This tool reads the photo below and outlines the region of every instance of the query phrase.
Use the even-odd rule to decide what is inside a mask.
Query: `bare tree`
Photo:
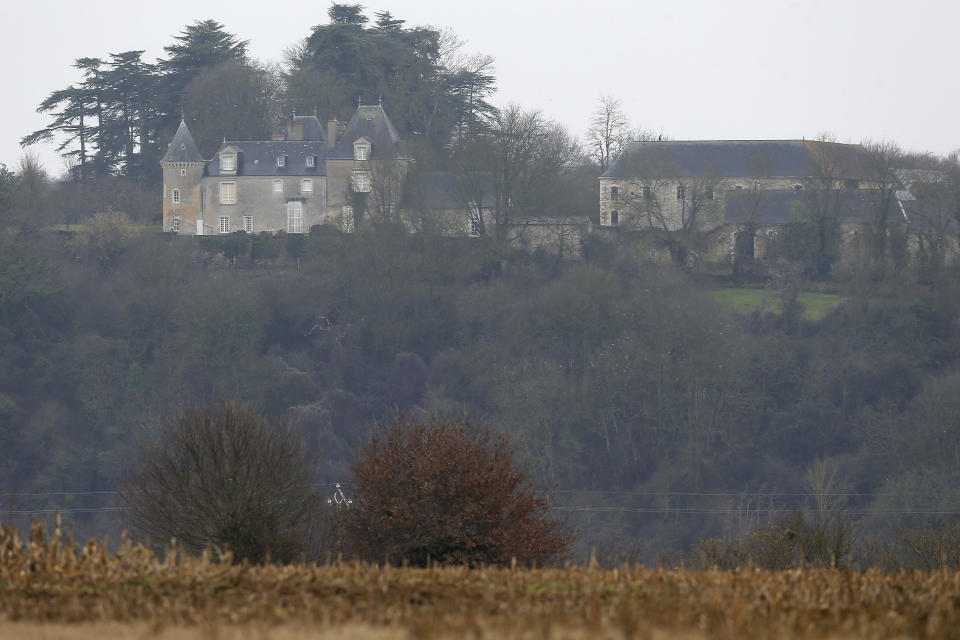
[[[923,172],[928,175],[925,180],[914,180],[910,186],[910,200],[908,201],[911,233],[916,240],[917,261],[922,281],[933,281],[946,265],[948,257],[956,251],[957,243],[958,215],[960,211],[960,171],[954,157],[946,160],[943,164],[944,170]]]
[[[616,198],[619,207],[631,210],[635,228],[655,230],[669,249],[673,263],[682,267],[687,266],[697,246],[706,218],[717,211],[719,202],[716,196],[721,183],[715,172],[706,171],[696,175],[687,174],[676,167],[667,154],[658,149],[651,149],[640,162],[639,175],[654,176],[638,189],[618,190]]]
[[[463,191],[480,195],[483,184],[489,184],[492,191],[491,214],[498,243],[505,244],[509,239],[511,224],[516,220],[541,215],[549,215],[556,189],[562,182],[565,171],[573,167],[581,155],[579,145],[563,126],[546,118],[538,111],[524,111],[517,105],[509,105],[493,116],[488,132],[479,136],[456,155],[454,161],[458,184],[465,186]],[[482,234],[489,234],[484,224]]]
[[[377,158],[370,160],[368,164],[370,173],[370,190],[367,196],[367,213],[373,226],[382,226],[386,224],[396,223],[400,221],[399,210],[399,203],[405,177],[402,165],[396,158]]]
[[[314,464],[308,457],[300,439],[288,428],[272,424],[250,409],[232,404],[223,404],[214,409],[196,408],[188,410],[164,430],[158,443],[144,452],[140,467],[120,490],[132,525],[161,545],[172,539],[195,554],[211,544],[229,548],[236,559],[289,561],[308,551],[317,523],[319,501],[313,489]]]
[[[628,119],[623,111],[620,100],[609,96],[602,96],[596,109],[592,115],[586,137],[589,157],[599,166],[601,173],[606,171],[616,158],[621,155],[630,141],[630,131]]]
[[[888,265],[889,258],[903,257],[903,252],[894,251],[891,244],[897,232],[891,225],[897,217],[898,209],[896,194],[899,184],[894,170],[902,166],[904,154],[900,147],[891,142],[873,142],[867,141],[861,144],[866,148],[864,177],[871,183],[871,187],[876,190],[876,198],[871,217],[867,226],[867,232],[873,263],[879,277],[884,278]],[[902,264],[893,263],[892,268],[902,267]]]
[[[624,111],[620,100],[611,96],[601,96],[597,107],[591,116],[586,134],[585,145],[587,149],[587,155],[599,168],[601,173],[605,172],[626,150],[630,142],[662,140],[663,136],[641,128],[632,128]]]

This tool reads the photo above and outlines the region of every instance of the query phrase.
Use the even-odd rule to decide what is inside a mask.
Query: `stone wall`
[[[204,234],[219,234],[219,217],[229,216],[230,232],[244,230],[243,221],[244,216],[253,216],[253,233],[288,231],[287,202],[299,199],[302,203],[302,233],[309,232],[310,227],[327,221],[326,199],[327,195],[325,176],[309,177],[313,182],[312,192],[303,192],[302,187],[303,176],[241,176],[237,177],[208,177],[203,180],[204,214]],[[236,204],[220,204],[220,183],[236,182]],[[282,181],[282,193],[274,192],[274,180]]]
[[[173,219],[178,219],[180,223],[180,233],[193,234],[196,228],[196,221],[201,215],[201,183],[204,163],[164,163],[162,167],[163,179],[163,197],[162,210],[164,231],[173,231]],[[179,203],[173,203],[173,190],[179,190]]]

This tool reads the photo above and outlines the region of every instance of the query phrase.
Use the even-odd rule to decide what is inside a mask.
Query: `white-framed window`
[[[235,170],[235,157],[231,154],[226,154],[221,156],[221,171],[231,171]]]
[[[179,189],[172,189],[171,194],[171,200],[172,204],[180,204],[181,200],[180,191]]]
[[[342,217],[343,227],[346,232],[351,233],[354,231],[354,213],[352,205],[344,205],[342,208]]]
[[[364,144],[359,144],[354,146],[355,152],[355,160],[364,161],[368,159],[369,155],[369,147]]]
[[[302,202],[298,200],[299,201],[289,201],[287,204],[287,233],[302,233]]]
[[[286,156],[282,155],[278,155],[277,158],[277,167],[285,167],[286,163]]]
[[[613,185],[610,189],[610,195],[611,201],[615,202],[619,202],[619,187]]]
[[[230,220],[229,216],[219,216],[219,233],[225,234],[230,232]]]
[[[469,213],[470,221],[470,228],[469,235],[472,237],[479,237],[481,234],[481,226],[480,213],[472,207]]]
[[[273,188],[272,186],[273,193],[282,193],[283,191],[283,182],[280,180],[274,180],[273,183]]]
[[[301,185],[301,191],[304,193],[308,193],[313,191],[313,179],[303,179]]]
[[[371,178],[370,171],[360,170],[352,172],[351,179],[351,186],[353,191],[359,193],[371,192]]]
[[[220,203],[224,205],[229,205],[236,204],[237,200],[236,186],[236,182],[232,181],[227,182],[220,182]]]
[[[180,173],[181,177],[185,177],[187,172],[185,168],[181,168],[180,171]]]
[[[243,228],[246,233],[253,233],[253,216],[247,216],[243,216]]]
[[[307,155],[306,158],[305,162],[305,166],[309,168],[315,167],[315,156],[311,155]]]
[[[175,217],[176,218],[172,218],[171,223],[171,230],[175,232],[179,232],[180,230],[180,219]]]

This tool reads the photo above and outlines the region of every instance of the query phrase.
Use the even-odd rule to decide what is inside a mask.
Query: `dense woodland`
[[[244,43],[210,20],[187,26],[157,63],[145,63],[139,51],[76,60],[84,79],[41,104],[53,123],[24,140],[63,139],[73,169],[55,184],[31,158],[0,175],[0,479],[5,514],[21,522],[43,509],[68,509],[80,535],[117,534],[126,523],[112,495],[143,447],[187,404],[236,400],[296,426],[321,462],[317,483],[342,481],[358,444],[396,412],[471,416],[515,441],[531,475],[578,535],[579,550],[646,561],[688,550],[705,537],[731,537],[802,508],[830,519],[842,513],[864,537],[894,536],[906,529],[950,523],[960,510],[960,272],[943,260],[921,264],[883,246],[858,265],[820,269],[822,256],[809,247],[784,253],[778,268],[754,275],[754,284],[782,302],[783,313],[737,314],[708,296],[708,289],[733,277],[649,262],[630,236],[586,238],[580,261],[516,251],[493,234],[477,239],[413,236],[388,223],[347,235],[319,226],[306,236],[179,237],[133,231],[124,220],[153,224],[159,214],[159,157],[183,111],[206,155],[222,138],[266,138],[285,112],[348,116],[357,97],[381,97],[424,168],[447,168],[506,157],[496,145],[520,138],[514,126],[533,123],[537,142],[498,169],[514,195],[504,201],[555,214],[562,206],[593,214],[598,176],[628,128],[610,100],[601,105],[585,149],[541,114],[489,104],[495,83],[490,58],[464,55],[453,34],[407,26],[383,11],[371,25],[357,5],[332,5],[329,23],[316,26],[276,68],[247,59]],[[820,321],[804,320],[795,293],[810,286],[841,293],[844,301]],[[83,222],[80,231],[56,231],[49,225]]]
[[[821,322],[792,325],[773,315],[739,316],[712,300],[691,275],[639,260],[627,247],[603,242],[589,248],[583,263],[559,264],[550,256],[518,254],[491,263],[492,246],[483,241],[425,238],[381,232],[265,237],[178,238],[152,235],[112,236],[108,231],[75,234],[21,232],[0,235],[0,436],[0,486],[24,495],[10,497],[10,509],[115,507],[110,495],[27,496],[43,492],[113,491],[143,445],[186,403],[235,399],[296,425],[322,462],[319,483],[342,480],[356,445],[395,410],[469,414],[513,438],[538,486],[552,490],[553,504],[590,509],[566,512],[583,545],[618,550],[646,560],[709,536],[736,533],[798,507],[815,508],[815,491],[872,533],[952,519],[958,506],[960,367],[960,279],[951,271],[929,286],[904,281],[874,286],[841,285],[849,298]],[[83,535],[117,531],[123,520],[112,512],[73,513]]]

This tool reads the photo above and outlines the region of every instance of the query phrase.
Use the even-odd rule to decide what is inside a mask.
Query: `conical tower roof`
[[[201,156],[198,148],[184,120],[181,120],[179,127],[170,144],[166,153],[161,162],[166,163],[189,162],[205,162]]]

